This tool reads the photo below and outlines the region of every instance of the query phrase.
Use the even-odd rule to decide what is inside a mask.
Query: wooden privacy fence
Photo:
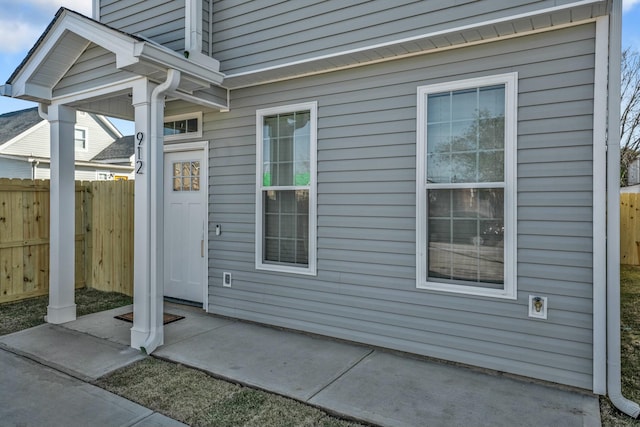
[[[133,229],[134,181],[93,181],[89,182],[75,182],[75,288],[89,287],[107,291],[115,291],[131,295],[133,291]],[[12,301],[47,294],[49,281],[49,255],[50,183],[45,180],[0,179],[0,302]]]
[[[640,265],[640,193],[622,193],[620,196],[620,260],[621,264]]]

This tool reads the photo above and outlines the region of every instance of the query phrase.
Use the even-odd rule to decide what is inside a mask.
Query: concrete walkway
[[[387,426],[600,426],[598,398],[592,395],[478,370],[450,365],[348,343],[306,335],[208,315],[198,310],[167,304],[166,311],[186,317],[165,327],[165,345],[154,352],[156,356],[208,371],[214,375],[291,397],[348,417]],[[91,380],[140,359],[142,354],[128,348],[130,323],[115,319],[114,315],[131,311],[130,306],[86,316],[62,326],[44,325],[0,338],[0,347],[45,364],[79,379]],[[4,388],[5,379],[0,376],[0,395],[15,390]],[[10,405],[0,405],[0,419],[6,419],[4,413]]]

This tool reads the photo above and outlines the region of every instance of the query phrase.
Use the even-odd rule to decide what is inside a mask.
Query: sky
[[[91,17],[93,0],[0,0],[0,84],[4,84],[51,21],[59,7],[63,6]],[[630,47],[640,51],[640,0],[623,0],[623,48]],[[37,104],[5,97],[0,97],[0,114],[32,107]],[[130,123],[113,120],[125,135],[133,132],[133,127]]]

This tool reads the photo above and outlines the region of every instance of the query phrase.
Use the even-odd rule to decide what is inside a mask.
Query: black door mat
[[[179,320],[184,319],[184,316],[167,313],[163,313],[163,324],[165,325]],[[120,315],[114,316],[114,318],[132,323],[133,323],[133,312],[129,312],[131,313],[127,313]]]

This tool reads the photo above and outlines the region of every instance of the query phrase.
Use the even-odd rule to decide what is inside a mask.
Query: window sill
[[[446,283],[432,282],[426,281],[428,282],[417,282],[417,289],[436,291],[474,296],[482,296],[486,297],[507,299],[514,300],[518,299],[515,287],[501,289],[485,288],[472,286],[456,285]]]
[[[272,272],[285,273],[312,276],[316,276],[317,274],[316,269],[311,267],[296,267],[283,265],[256,263],[256,270],[268,271]]]

